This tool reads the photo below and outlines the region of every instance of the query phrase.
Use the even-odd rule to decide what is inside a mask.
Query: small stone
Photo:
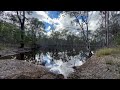
[[[64,79],[64,75],[60,74],[58,74],[56,78],[57,79]]]

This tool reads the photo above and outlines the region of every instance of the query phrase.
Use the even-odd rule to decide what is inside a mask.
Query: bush
[[[115,36],[114,40],[117,45],[120,45],[120,34],[119,34]]]
[[[120,49],[118,48],[105,48],[101,49],[96,52],[97,56],[100,56],[98,57],[108,55],[119,53],[120,53]]]
[[[0,46],[0,50],[3,50],[4,48],[1,44]]]

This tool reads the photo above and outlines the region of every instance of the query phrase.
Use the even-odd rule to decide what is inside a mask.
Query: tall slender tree
[[[30,25],[31,31],[32,29],[33,40],[33,44],[36,45],[36,37],[42,30],[44,32],[45,27],[44,23],[40,21],[36,18],[31,18]]]
[[[21,32],[21,41],[20,46],[21,44],[20,48],[24,48],[24,36],[25,32],[24,34],[25,27],[25,23],[26,19],[27,19],[26,14],[31,14],[33,12],[29,11],[16,11],[17,17],[19,21]]]
[[[105,24],[104,23],[105,28],[104,26],[105,30],[106,34],[105,33],[106,37],[105,39],[106,45],[106,47],[109,47],[109,11],[101,11],[102,14],[101,15],[105,16],[102,18]]]
[[[88,23],[89,11],[66,11],[67,13],[68,14],[73,17],[75,17],[75,20],[73,21],[75,21],[79,24],[80,28],[81,31],[82,29],[83,34],[83,38],[86,44],[87,51],[88,49],[90,52],[90,45],[88,36],[89,34]],[[80,18],[82,20],[80,23]],[[86,29],[86,34],[85,32]]]

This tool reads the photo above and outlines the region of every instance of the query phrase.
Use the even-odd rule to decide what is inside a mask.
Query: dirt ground
[[[98,57],[95,55],[94,55],[89,59],[81,66],[77,67],[76,71],[70,75],[69,76],[68,78],[71,79],[120,79],[120,55],[118,54],[114,55],[111,55],[102,57]]]

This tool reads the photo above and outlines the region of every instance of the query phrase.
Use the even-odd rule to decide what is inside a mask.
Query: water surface
[[[69,51],[67,50],[63,51],[53,50],[55,51],[45,50],[37,50],[25,53],[23,53],[11,56],[4,57],[4,59],[14,59],[25,60],[25,61],[39,65],[42,65],[43,66],[51,72],[58,74],[63,74],[66,79],[69,74],[74,72],[75,70],[72,68],[75,66],[79,66],[83,64],[84,62],[85,64],[87,53],[86,54],[81,51],[77,51],[73,49],[74,50],[69,50]]]

